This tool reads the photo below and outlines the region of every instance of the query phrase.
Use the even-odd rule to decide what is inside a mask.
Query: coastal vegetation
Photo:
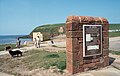
[[[32,33],[35,32],[41,32],[43,35],[44,40],[49,40],[51,36],[51,35],[56,36],[57,36],[62,33],[59,32],[60,27],[63,27],[64,29],[63,33],[61,34],[65,34],[65,23],[60,23],[58,24],[49,24],[36,27],[29,35],[31,37],[32,37]]]
[[[42,32],[53,33],[58,34],[59,32],[58,31],[59,27],[65,27],[65,23],[60,23],[56,24],[52,24],[42,25],[35,28],[30,34],[31,36],[32,34],[32,32]],[[120,24],[110,24],[109,26],[109,30],[115,30],[120,29]],[[65,31],[64,32],[65,34]]]
[[[52,24],[42,25],[35,28],[30,34],[32,35],[32,32],[39,32],[43,33],[44,32],[50,33],[53,34],[51,33],[56,34],[60,33],[58,31],[59,27],[65,26],[65,23],[60,23],[56,24]]]
[[[36,27],[30,34],[31,36],[32,34],[32,32],[39,32],[43,33],[56,34],[56,35],[59,34],[58,30],[60,27],[64,27],[65,25],[65,23],[59,23],[57,24],[49,24]],[[65,31],[64,32],[65,34]]]
[[[64,30],[62,34],[65,34],[65,23],[59,23],[57,24],[48,24],[39,26],[32,30],[32,32],[28,35],[20,37],[21,38],[32,38],[32,33],[35,32],[41,32],[43,35],[46,41],[47,38],[47,40],[50,39],[51,34],[52,35],[56,36],[54,35],[58,35],[61,33],[58,31],[61,26],[62,28],[63,26]],[[109,30],[120,30],[120,24],[110,24],[109,26]],[[114,31],[116,32],[111,32],[109,33],[109,37],[115,37],[120,36],[120,31]]]
[[[49,24],[36,27],[30,34],[31,35],[28,35],[32,37],[32,33],[35,32],[40,32],[44,34],[42,35],[45,35],[46,39],[48,36],[49,38],[51,34],[58,35],[60,34],[58,30],[61,26],[62,28],[63,26],[64,30],[63,34],[65,34],[65,23],[59,23],[57,24]],[[110,30],[120,30],[120,24],[110,24],[109,29]],[[120,31],[115,31],[117,32],[111,32],[109,33],[109,37],[113,37],[120,36]]]

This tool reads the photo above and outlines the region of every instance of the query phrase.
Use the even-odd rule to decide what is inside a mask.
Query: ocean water
[[[26,36],[24,35],[0,35],[0,44],[16,44],[17,38],[21,36]],[[21,43],[22,44],[26,41],[32,41],[32,39],[28,38],[25,39],[21,38],[20,37]]]

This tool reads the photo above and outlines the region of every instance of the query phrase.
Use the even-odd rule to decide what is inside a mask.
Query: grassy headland
[[[63,33],[65,33],[65,23],[60,23],[58,24],[49,24],[36,27],[30,34],[29,36],[32,37],[32,33],[35,32],[41,32],[43,35],[44,40],[46,40],[50,39],[51,35],[52,35],[56,36],[60,34],[58,30],[59,30],[60,27],[63,27],[64,29]]]
[[[63,35],[64,34],[65,34],[65,23],[59,23],[57,24],[49,24],[36,27],[30,34],[31,38],[32,37],[32,33],[35,32],[39,32],[43,33],[43,35],[47,38],[48,36],[49,38],[51,34],[58,35],[59,35],[58,29],[61,27],[63,27],[64,29]],[[109,29],[110,30],[115,30],[120,29],[120,24],[110,24]],[[120,36],[120,32],[110,32],[109,35],[111,37],[113,37]]]
[[[33,32],[37,32],[46,33],[58,35],[59,34],[58,29],[61,27],[63,27],[64,29],[65,23],[60,23],[58,24],[49,24],[36,27],[30,34],[31,36]],[[64,32],[65,34],[65,31]]]

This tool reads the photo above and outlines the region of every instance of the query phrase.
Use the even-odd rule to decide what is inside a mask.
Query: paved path
[[[73,76],[120,76],[120,70],[117,69],[112,67],[108,67],[110,68],[104,68],[100,70],[93,70],[81,73],[79,73]]]
[[[98,71],[94,70],[89,73],[93,74],[95,76],[120,76],[120,70],[117,69],[113,67],[108,67],[110,68],[100,70]]]
[[[112,50],[116,51],[120,51],[120,37],[111,37],[113,38],[109,38],[109,49]]]

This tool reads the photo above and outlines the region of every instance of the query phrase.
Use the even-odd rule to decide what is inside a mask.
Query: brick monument
[[[74,74],[76,73],[85,71],[98,68],[104,67],[109,65],[109,38],[108,36],[109,24],[107,20],[107,19],[99,17],[80,16],[70,16],[67,18],[66,25],[66,52],[67,58],[66,62],[67,66],[67,71],[68,69],[69,73]]]

